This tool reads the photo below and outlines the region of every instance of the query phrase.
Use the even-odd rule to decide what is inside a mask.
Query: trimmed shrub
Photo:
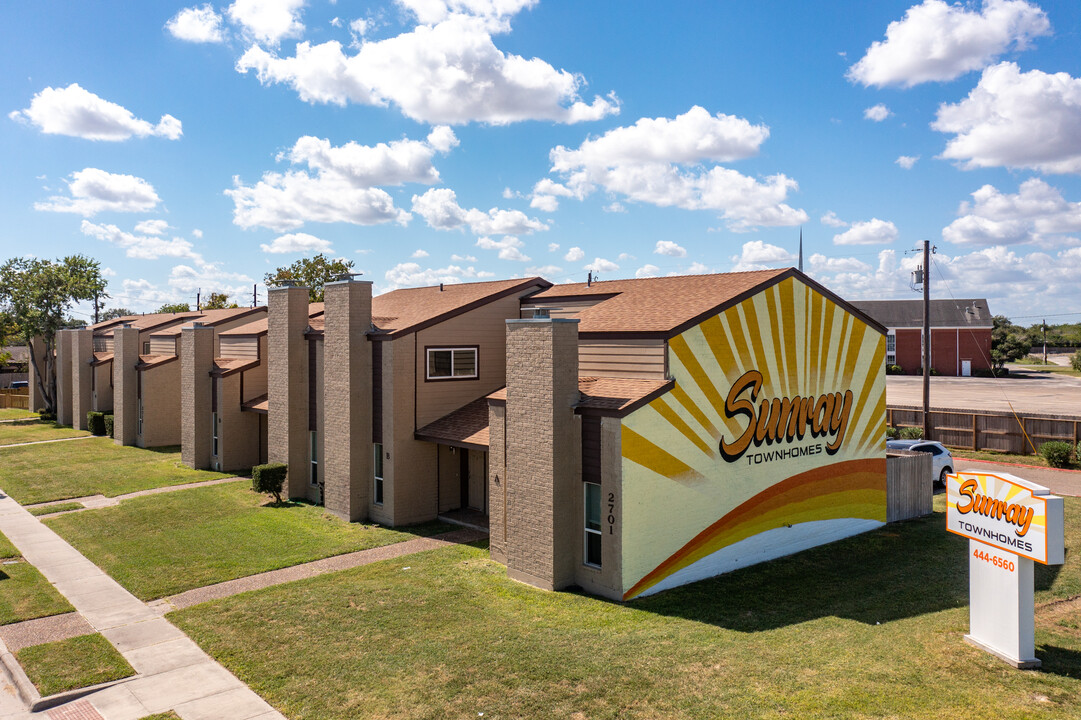
[[[898,439],[900,434],[899,428],[894,427],[886,427],[886,435],[888,439]]]
[[[900,429],[899,435],[900,439],[904,439],[915,440],[923,438],[923,429],[918,427],[905,427]]]
[[[886,365],[886,375],[904,375],[904,369],[899,365],[894,364],[892,365]]]
[[[283,463],[272,463],[263,465],[257,465],[252,468],[252,488],[256,492],[274,495],[276,504],[282,502],[281,494],[287,475],[288,466]]]
[[[106,431],[105,419],[104,413],[90,410],[87,414],[87,427],[89,432],[96,436],[100,436],[105,435]]]
[[[51,422],[56,421],[57,418],[55,413],[50,412],[43,410],[38,412],[39,416],[42,421]]]
[[[114,437],[114,414],[105,414],[104,417],[104,421],[105,435],[108,437]]]
[[[1071,445],[1063,441],[1051,441],[1041,444],[1038,450],[1039,455],[1045,459],[1050,467],[1057,468],[1068,468],[1070,464]]]

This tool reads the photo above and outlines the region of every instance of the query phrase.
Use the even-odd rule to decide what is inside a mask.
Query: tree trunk
[[[57,410],[55,401],[56,393],[56,385],[55,364],[51,357],[52,342],[45,341],[45,357],[39,362],[35,354],[33,341],[27,343],[30,362],[34,369],[37,380],[38,388],[42,397],[46,412],[55,415]],[[42,371],[43,364],[45,372]]]

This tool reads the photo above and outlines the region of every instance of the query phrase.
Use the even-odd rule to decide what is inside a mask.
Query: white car
[[[954,463],[952,455],[948,449],[940,443],[935,441],[913,440],[887,440],[887,449],[898,450],[904,450],[927,453],[932,455],[932,475],[933,481],[945,486],[947,473],[951,475],[954,471]]]

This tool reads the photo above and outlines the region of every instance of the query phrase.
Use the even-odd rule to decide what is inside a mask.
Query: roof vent
[[[537,308],[533,308],[533,319],[545,319],[551,317],[549,308],[535,307]]]
[[[440,292],[443,292],[444,290],[444,283],[441,282],[439,288],[440,288]]]

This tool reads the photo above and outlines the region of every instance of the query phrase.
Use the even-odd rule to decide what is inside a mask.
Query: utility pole
[[[1043,364],[1047,366],[1047,343],[1046,338],[1047,326],[1046,321],[1044,318],[1042,321],[1043,343]]]
[[[923,369],[923,440],[930,440],[929,393],[931,346],[929,308],[930,294],[929,290],[930,266],[930,242],[925,240],[923,244]]]
[[[201,288],[197,289],[196,302],[196,310],[197,312],[201,310]]]
[[[100,311],[99,297],[98,293],[95,293],[94,298],[94,324],[97,324],[99,321],[99,309]]]
[[[258,304],[257,283],[253,283],[253,293],[252,308],[257,308]]]

